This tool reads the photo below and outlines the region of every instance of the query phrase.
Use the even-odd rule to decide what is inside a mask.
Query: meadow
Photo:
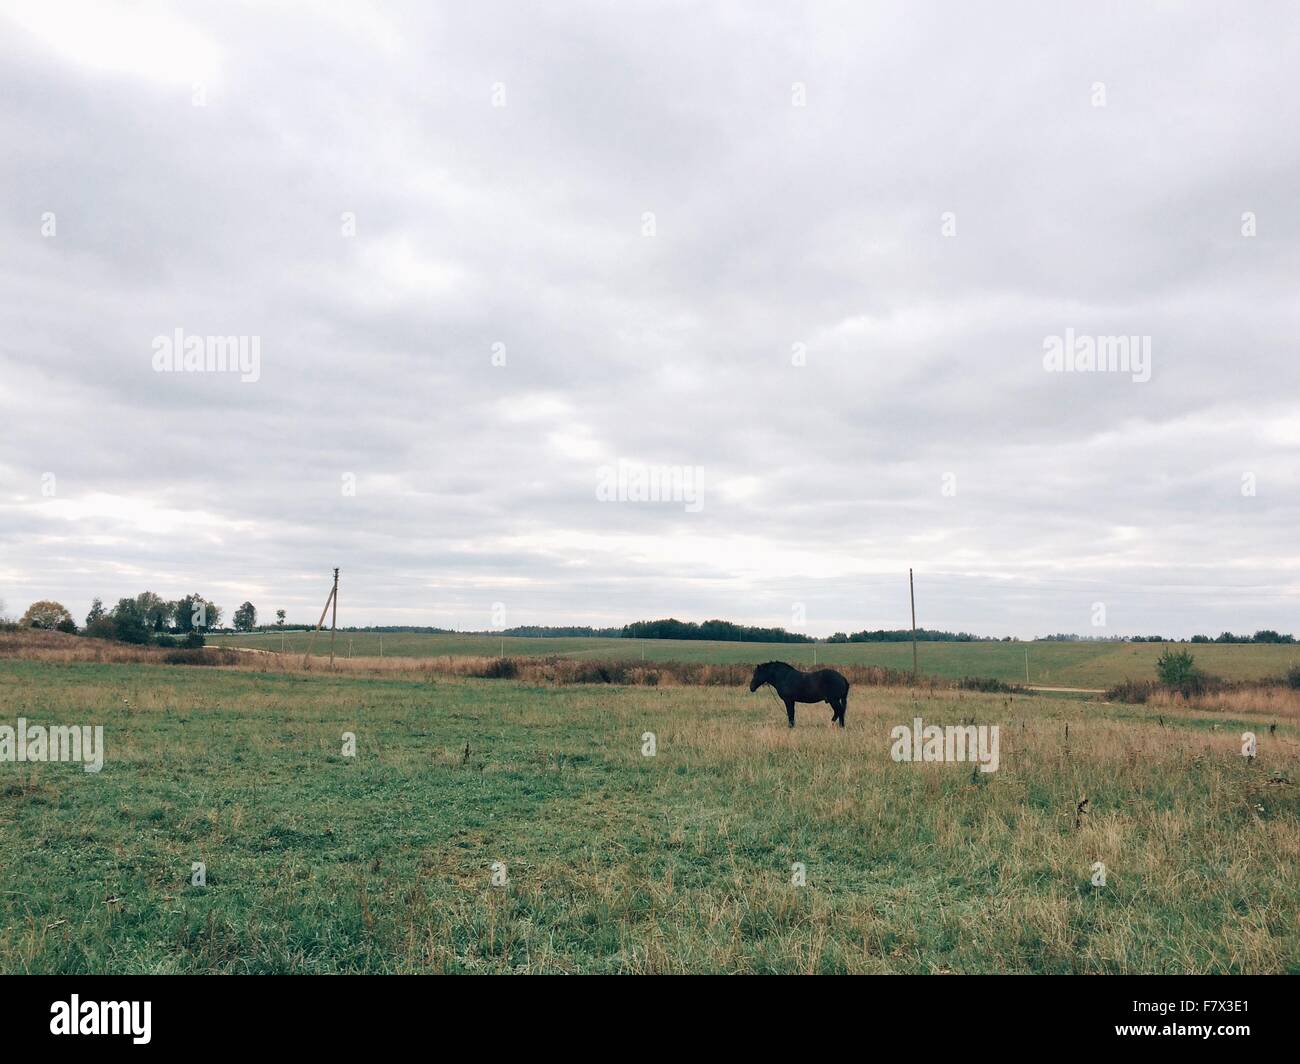
[[[532,638],[466,634],[385,633],[382,637],[383,654],[392,657],[422,657],[503,655],[513,657],[562,655],[594,660],[630,660],[726,663],[783,660],[804,668],[820,665],[876,665],[909,672],[913,664],[911,643],[789,644],[671,640],[640,640],[613,638]],[[1011,683],[1103,689],[1127,679],[1152,679],[1163,644],[1030,641],[1022,642],[922,642],[918,644],[919,673],[943,678],[988,677]],[[1257,680],[1284,676],[1291,665],[1300,665],[1300,645],[1268,644],[1197,644],[1188,646],[1201,670],[1231,680]],[[297,632],[210,636],[211,644],[301,654],[309,647],[311,633]],[[335,647],[338,657],[378,657],[381,637],[376,633],[336,633]],[[329,632],[318,635],[314,653],[328,652]]]
[[[845,732],[830,729],[827,706],[803,707],[793,732],[769,692],[717,687],[564,686],[429,675],[384,674],[0,659],[0,721],[105,725],[106,762],[98,775],[73,764],[0,763],[0,972],[1275,972],[1300,970],[1300,806],[1296,794],[1300,718],[1293,703],[1138,706],[1059,698],[881,687],[852,691]],[[964,764],[906,764],[890,760],[890,729],[918,716],[938,725],[970,720],[1001,727],[1001,768],[985,775]],[[1240,756],[1240,733],[1258,734],[1258,758]],[[191,885],[193,863],[206,865],[206,886]],[[356,735],[355,757],[343,756],[344,732]],[[1097,861],[1106,864],[1106,886],[1092,885]]]

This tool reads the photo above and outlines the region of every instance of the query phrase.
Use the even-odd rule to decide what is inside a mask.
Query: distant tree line
[[[901,629],[881,630],[865,630],[850,634],[836,632],[826,642],[833,643],[888,642],[910,641],[912,637],[912,629]],[[915,634],[916,641],[939,641],[962,642],[997,641],[995,637],[982,637],[963,632],[955,632],[917,628]]]
[[[1121,643],[1135,641],[1129,637],[1116,635],[1101,636],[1093,635],[1081,635],[1073,633],[1055,633],[1037,638],[1041,641],[1074,642],[1098,642]],[[1136,641],[1145,641],[1145,637],[1137,637]]]
[[[1226,631],[1214,638],[1204,635],[1194,635],[1190,641],[1194,643],[1246,643],[1269,644],[1293,644],[1297,641],[1293,635],[1280,633],[1274,630],[1259,630],[1250,636],[1234,634]]]
[[[450,630],[438,627],[427,626],[388,625],[386,626],[340,626],[337,630],[342,632],[363,633],[386,633],[395,634],[399,633],[422,634],[450,634]],[[315,628],[315,621],[301,627]]]
[[[793,633],[778,627],[757,627],[741,625],[721,620],[708,620],[701,623],[685,622],[669,618],[661,620],[635,622],[622,627],[621,634],[624,638],[730,641],[788,643],[812,643],[817,641],[811,637],[798,633]]]
[[[516,627],[484,634],[502,635],[529,638],[557,638],[580,637],[590,638],[597,637],[613,638],[623,636],[623,629],[619,627],[598,628],[589,626],[550,626],[532,625]]]
[[[220,628],[223,609],[201,594],[193,593],[174,600],[168,600],[150,590],[131,597],[122,598],[109,609],[99,597],[94,598],[83,627],[79,628],[68,610],[60,603],[50,600],[37,601],[30,606],[18,623],[20,627],[51,630],[138,645],[151,644],[166,646],[203,646],[205,633]],[[246,602],[235,613],[236,626],[255,623],[255,611],[251,603]]]

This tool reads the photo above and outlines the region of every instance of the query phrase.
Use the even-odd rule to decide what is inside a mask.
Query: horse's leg
[[[847,695],[843,695],[838,699],[837,712],[837,716],[839,724],[841,728],[845,728],[845,714],[847,706]]]
[[[795,728],[795,704],[793,700],[787,699],[785,703],[787,710],[788,719],[790,728]]]

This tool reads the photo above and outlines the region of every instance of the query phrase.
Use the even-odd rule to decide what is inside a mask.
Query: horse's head
[[[756,667],[751,681],[750,688],[751,693],[756,691],[760,686],[771,681],[771,663],[765,663]]]

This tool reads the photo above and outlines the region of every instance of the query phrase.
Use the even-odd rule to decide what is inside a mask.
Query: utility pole
[[[317,625],[312,631],[308,647],[304,655],[303,662],[304,667],[309,667],[309,661],[316,638],[323,626],[323,622],[332,605],[335,605],[335,619],[336,617],[336,603],[338,587],[338,577],[339,569],[335,567],[333,585],[322,612]],[[331,667],[333,664],[333,655],[334,623],[332,619],[331,640]]]
[[[913,668],[912,673],[914,682],[916,681],[918,669],[917,660],[916,620],[914,590],[913,571],[909,567],[909,593],[911,601],[911,622],[913,658]]]
[[[331,595],[333,602],[333,609],[331,619],[330,665],[332,670],[334,666],[335,644],[335,635],[337,611],[338,578],[339,570],[336,566],[334,570],[334,580],[333,589]]]

